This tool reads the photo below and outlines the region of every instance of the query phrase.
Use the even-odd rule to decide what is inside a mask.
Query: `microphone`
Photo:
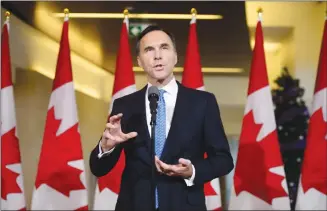
[[[148,98],[150,106],[151,120],[151,125],[154,124],[155,124],[156,119],[157,109],[159,97],[159,89],[155,86],[151,86],[148,90]]]
[[[157,87],[155,86],[150,86],[148,90],[148,98],[150,106],[151,120],[150,124],[151,126],[151,147],[150,154],[152,159],[151,170],[151,207],[152,207],[154,211],[156,210],[155,203],[155,177],[156,173],[155,162],[155,131],[156,119],[157,109],[159,97],[159,91]]]

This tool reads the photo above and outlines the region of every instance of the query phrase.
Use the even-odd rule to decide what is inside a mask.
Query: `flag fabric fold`
[[[325,20],[319,63],[316,79],[315,88],[308,131],[306,148],[305,150],[300,179],[296,204],[296,210],[327,210],[327,20]]]
[[[136,91],[135,79],[133,69],[132,57],[130,51],[129,41],[128,36],[128,18],[127,15],[124,19],[121,30],[120,39],[120,44],[116,60],[116,67],[114,83],[113,92],[111,102],[109,107],[109,111],[108,118],[111,112],[113,103],[115,99],[119,98],[132,93]],[[125,166],[125,155],[123,150],[118,161],[114,168],[106,175],[98,178],[96,186],[93,210],[114,210],[115,208],[120,188],[121,179],[123,170]]]
[[[196,21],[196,16],[193,16],[190,22],[189,35],[184,66],[184,69],[182,77],[182,84],[187,87],[199,90],[205,90],[201,65],[201,60],[200,56],[197,36]],[[204,184],[204,189],[206,202],[206,206],[208,210],[222,210],[221,203],[220,185],[218,177],[209,182]],[[195,171],[196,173],[196,168]]]
[[[249,80],[248,94],[246,104],[242,125],[242,129],[239,142],[238,154],[236,162],[229,206],[229,210],[269,210],[274,209],[289,210],[290,206],[284,168],[279,146],[270,87],[269,87],[264,50],[264,44],[260,13],[259,20],[256,27],[255,42]]]
[[[78,118],[73,78],[68,34],[69,24],[68,15],[64,19],[56,71],[49,103],[48,108],[46,121],[38,167],[32,199],[31,210],[88,210],[88,206],[86,184],[85,172]]]
[[[17,134],[16,116],[15,107],[14,92],[12,80],[10,51],[9,40],[9,16],[3,26],[1,41],[1,118],[1,210],[26,210],[26,206],[24,188],[22,167],[18,135]]]

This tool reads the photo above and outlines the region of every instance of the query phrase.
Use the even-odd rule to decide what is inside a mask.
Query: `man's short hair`
[[[174,38],[173,34],[162,28],[156,25],[150,25],[146,28],[145,28],[137,38],[136,45],[136,55],[139,55],[140,51],[140,42],[143,37],[147,34],[153,31],[162,31],[167,34],[170,38],[172,42],[175,49],[175,51],[177,51],[176,46],[175,38]]]

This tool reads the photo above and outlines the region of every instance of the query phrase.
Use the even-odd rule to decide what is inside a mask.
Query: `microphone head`
[[[149,86],[148,93],[148,98],[149,100],[154,97],[158,100],[159,98],[159,89],[155,86],[151,86],[150,88]]]

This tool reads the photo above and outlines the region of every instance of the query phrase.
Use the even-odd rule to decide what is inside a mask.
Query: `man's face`
[[[152,31],[147,34],[141,39],[140,44],[140,52],[137,58],[139,66],[143,68],[146,73],[147,73],[149,78],[156,81],[161,81],[166,79],[173,75],[173,69],[177,62],[177,55],[171,39],[165,32],[161,31]]]

